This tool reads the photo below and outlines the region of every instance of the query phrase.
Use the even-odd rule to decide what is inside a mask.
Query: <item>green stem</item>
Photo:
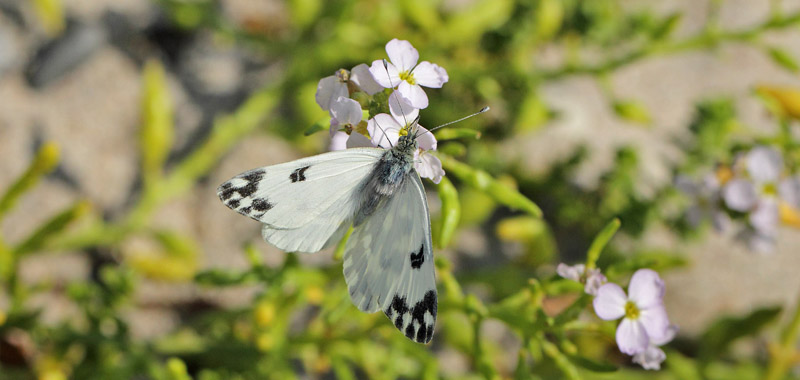
[[[764,380],[779,380],[785,378],[787,371],[793,363],[793,358],[796,354],[795,343],[800,332],[800,298],[799,298],[791,321],[782,332],[779,344],[774,347],[764,378]]]
[[[714,28],[705,30],[697,35],[677,42],[649,44],[622,56],[609,59],[596,65],[567,65],[553,70],[531,73],[536,77],[546,80],[558,79],[566,76],[580,74],[588,74],[597,75],[612,71],[646,57],[669,54],[712,47],[727,41],[749,41],[756,38],[766,31],[785,29],[800,23],[800,11],[783,17],[776,15],[764,23],[746,30],[720,32]]]

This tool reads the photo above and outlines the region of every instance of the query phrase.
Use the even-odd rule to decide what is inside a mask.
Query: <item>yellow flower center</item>
[[[773,196],[774,196],[778,194],[778,189],[776,184],[774,183],[765,183],[762,187],[762,193],[766,195]]]
[[[734,174],[731,168],[727,166],[720,166],[716,171],[716,177],[720,184],[721,185],[723,185],[731,179],[733,178]]]
[[[412,72],[404,71],[399,74],[400,79],[408,82],[409,84],[414,85],[416,83]]]
[[[399,132],[399,136],[404,136],[408,135],[408,127],[406,126],[402,128],[401,128]]]
[[[625,318],[634,320],[639,318],[638,317],[640,316],[640,311],[633,301],[628,301],[625,305]]]

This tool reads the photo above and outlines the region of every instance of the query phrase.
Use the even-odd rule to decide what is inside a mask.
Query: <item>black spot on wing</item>
[[[417,253],[411,252],[410,255],[410,260],[411,268],[414,269],[419,269],[422,265],[424,262],[424,255],[423,253],[424,249],[424,245],[425,244],[421,245]]]
[[[263,198],[255,198],[252,202],[252,206],[254,210],[264,213],[274,207],[274,206],[265,199]]]
[[[294,170],[290,175],[290,179],[292,183],[294,183],[300,181],[305,181],[306,179],[305,175],[304,177],[304,172],[311,166],[306,166]]]
[[[254,198],[249,203],[243,200],[250,197],[257,192],[259,182],[263,180],[266,173],[264,169],[256,169],[236,177],[236,179],[244,180],[246,182],[239,186],[233,186],[234,180],[229,181],[221,185],[218,189],[218,194],[223,203],[230,208],[235,210],[240,213],[257,219],[261,218],[267,211],[275,206],[265,198]],[[238,198],[234,196],[238,194]]]
[[[388,309],[384,311],[388,318],[393,321],[396,328],[405,334],[408,338],[420,343],[427,343],[432,339],[435,320],[437,315],[437,298],[435,290],[429,290],[419,302],[415,303],[413,307],[409,307],[406,298],[395,295],[391,304]],[[433,323],[426,323],[425,318],[427,314],[431,315]],[[405,315],[410,314],[410,319],[407,324],[404,323]]]

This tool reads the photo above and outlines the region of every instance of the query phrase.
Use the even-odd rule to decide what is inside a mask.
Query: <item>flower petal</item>
[[[373,95],[379,91],[383,90],[383,86],[377,82],[370,71],[370,67],[363,63],[354,67],[351,71],[350,80],[356,84],[361,90],[370,95]]]
[[[790,205],[795,208],[800,209],[800,177],[796,177],[785,178],[779,185],[779,195],[781,199],[785,201]]]
[[[336,76],[328,76],[319,81],[315,97],[316,101],[324,111],[329,111],[333,102],[340,97],[348,97],[349,93],[348,92],[347,85],[339,80]]]
[[[382,60],[374,60],[369,70],[369,71],[375,81],[381,86],[385,88],[393,88],[402,82],[399,76],[399,72],[395,66],[389,62],[385,68]]]
[[[370,139],[360,133],[353,131],[347,140],[346,144],[346,148],[367,147],[375,147]]]
[[[339,97],[331,106],[330,112],[331,116],[335,119],[338,125],[346,125],[348,124],[354,126],[358,124],[362,119],[363,115],[361,107],[357,101],[344,97]]]
[[[578,264],[571,266],[564,263],[559,263],[556,269],[557,274],[563,278],[568,279],[575,281],[580,281],[580,276],[584,273],[585,269],[585,264]]]
[[[625,306],[627,302],[627,297],[625,293],[619,285],[612,283],[608,283],[598,288],[597,295],[593,301],[593,306],[596,314],[603,320],[615,320],[625,315]]]
[[[443,84],[447,81],[447,75],[443,68],[440,67],[427,61],[423,61],[413,69],[413,75],[416,83],[422,86],[434,88],[441,88]],[[442,75],[444,72],[444,78]]]
[[[607,278],[600,271],[600,270],[595,268],[588,271],[586,275],[586,282],[584,288],[585,293],[592,295],[596,295],[600,287],[607,282]]]
[[[331,140],[329,147],[329,151],[333,151],[342,150],[347,148],[346,144],[350,136],[346,132],[342,131],[337,131],[332,133]]]
[[[399,138],[399,134],[401,127],[391,115],[385,114],[378,114],[368,121],[368,127],[367,127],[369,134],[372,138],[372,142],[374,146],[379,146],[383,148],[388,149],[396,145]]]
[[[647,349],[649,341],[648,336],[643,326],[639,322],[625,318],[619,325],[616,332],[616,341],[621,352],[630,355],[634,355]]]
[[[634,355],[632,361],[640,365],[647,370],[660,370],[660,366],[662,362],[666,359],[666,355],[663,350],[655,346],[650,345],[643,351]]]
[[[418,147],[426,151],[431,150],[436,150],[438,144],[435,136],[431,133],[425,128],[420,125],[417,125],[417,130],[416,132],[417,136],[416,140],[418,144]]]
[[[729,181],[723,189],[723,198],[728,207],[734,210],[742,212],[747,212],[755,206],[757,202],[757,194],[755,186],[752,182],[742,179],[734,179]]]
[[[422,88],[418,85],[412,85],[405,81],[402,81],[398,87],[398,90],[403,97],[415,108],[420,109],[425,109],[428,105],[428,100],[427,96]]]
[[[749,249],[755,253],[766,254],[773,253],[776,245],[776,240],[774,236],[765,235],[760,233],[754,229],[747,229],[742,231],[738,237],[746,241]]]
[[[783,167],[783,161],[779,152],[772,148],[764,146],[759,146],[754,148],[747,154],[746,161],[747,169],[748,173],[755,183],[777,182]]]
[[[426,151],[422,151],[417,154],[417,158],[415,161],[415,168],[420,177],[431,179],[434,183],[438,184],[441,180],[445,173],[442,167],[441,161],[434,155]]]
[[[666,332],[663,336],[659,337],[650,337],[651,345],[661,346],[668,343],[673,340],[677,333],[679,329],[677,325],[669,325]]]
[[[386,51],[390,61],[398,68],[400,72],[409,71],[415,66],[419,58],[419,53],[412,45],[410,42],[403,40],[399,40],[395,38],[390,41],[386,44]]]
[[[777,233],[777,229],[779,224],[779,209],[777,200],[770,198],[762,198],[754,211],[750,213],[749,218],[750,223],[757,232],[762,235],[773,236]]]
[[[638,321],[644,328],[648,336],[652,339],[659,341],[663,341],[670,332],[669,328],[670,324],[665,307],[661,304],[645,309],[640,309]]]
[[[413,107],[407,99],[401,95],[399,91],[393,91],[388,100],[390,112],[395,119],[402,125],[407,125],[416,120],[419,114],[419,110]]]
[[[664,282],[660,278],[657,272],[649,269],[639,269],[633,274],[628,287],[628,296],[630,300],[634,302],[639,309],[645,309],[655,305],[659,305],[663,303],[664,287]]]

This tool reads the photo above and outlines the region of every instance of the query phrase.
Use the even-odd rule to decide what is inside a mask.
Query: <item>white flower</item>
[[[315,96],[315,100],[322,109],[326,111],[330,111],[332,105],[339,97],[349,97],[349,92],[347,84],[349,77],[349,72],[343,69],[339,69],[334,75],[323,78],[319,82]]]
[[[632,276],[628,289],[628,296],[618,284],[608,283],[600,287],[593,302],[595,312],[602,320],[614,320],[623,318],[616,331],[616,340],[620,351],[628,355],[633,355],[644,352],[652,342],[659,342],[664,340],[669,331],[669,322],[663,302],[664,284],[656,272],[648,269],[640,269]]]
[[[640,365],[647,370],[660,370],[661,363],[666,359],[666,355],[663,350],[659,348],[661,346],[671,341],[677,333],[678,329],[677,325],[670,325],[667,330],[667,334],[659,339],[651,339],[650,343],[647,348],[643,351],[634,355],[632,361]]]
[[[330,110],[331,118],[331,125],[330,129],[331,137],[330,151],[356,147],[373,147],[370,139],[357,131],[358,126],[362,119],[362,111],[359,103],[354,100],[340,96],[332,105]]]
[[[406,116],[395,114],[391,115],[387,114],[379,114],[370,119],[367,127],[369,134],[372,138],[372,144],[387,149],[396,145],[401,134],[406,135],[409,131],[411,124],[416,122],[416,118],[410,119]],[[434,183],[439,183],[442,177],[445,173],[440,160],[429,152],[437,149],[437,142],[433,134],[423,127],[417,124],[416,132],[417,136],[416,140],[419,147],[414,153],[415,168],[420,177],[432,179]]]
[[[784,167],[782,158],[779,152],[775,149],[763,146],[759,146],[754,148],[743,157],[745,170],[727,183],[723,189],[723,197],[727,206],[732,210],[748,213],[749,223],[755,233],[747,235],[759,240],[750,244],[764,248],[768,247],[760,243],[774,239],[780,220],[779,209],[781,202],[796,208],[800,200],[800,181],[794,177],[787,178],[781,176]]]
[[[428,107],[428,99],[421,87],[440,88],[449,80],[446,70],[435,64],[425,61],[418,63],[419,53],[408,41],[394,39],[386,44],[386,50],[390,63],[385,67],[382,59],[374,61],[369,69],[374,79],[382,86],[386,88],[394,88],[417,109],[422,109]]]
[[[689,224],[693,227],[698,227],[706,220],[711,220],[714,227],[718,232],[726,231],[730,224],[730,217],[720,208],[721,196],[721,187],[718,178],[714,173],[705,175],[698,182],[684,175],[678,175],[675,180],[675,186],[692,199],[692,204],[686,211],[686,218]]]
[[[317,103],[324,110],[329,111],[334,102],[340,97],[348,98],[351,90],[349,85],[352,85],[354,91],[360,90],[370,95],[372,95],[380,91],[384,88],[375,81],[369,71],[369,67],[365,64],[360,64],[355,67],[349,72],[343,69],[337,70],[335,74],[324,78],[319,81],[315,97]]]
[[[600,287],[607,282],[607,278],[597,268],[591,269],[587,272],[584,264],[577,264],[573,266],[570,266],[560,262],[556,269],[558,276],[578,282],[584,283],[584,292],[591,295],[597,295],[597,292]]]

